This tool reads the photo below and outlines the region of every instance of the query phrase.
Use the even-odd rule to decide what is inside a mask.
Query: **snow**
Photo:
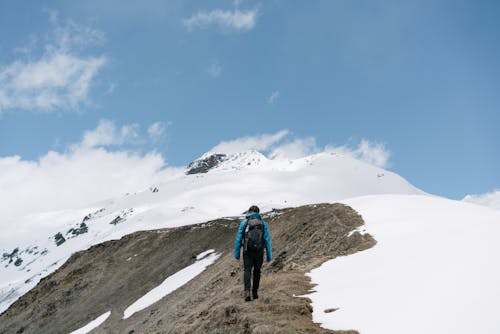
[[[206,251],[201,253],[196,256],[196,260],[200,260],[207,256],[208,255],[214,252],[216,250],[212,249],[210,249]]]
[[[197,256],[197,261],[191,265],[179,271],[165,279],[161,284],[150,291],[136,301],[125,310],[123,319],[127,319],[135,313],[140,311],[152,305],[191,280],[204,271],[207,267],[213,263],[219,258],[220,254],[213,253],[213,250],[209,250],[202,253]],[[207,254],[211,255],[206,256]]]
[[[356,231],[373,234],[378,243],[372,249],[329,261],[310,273],[316,291],[309,296],[314,304],[313,320],[330,329],[357,329],[362,333],[500,333],[500,322],[496,321],[496,313],[500,308],[500,269],[499,265],[500,243],[496,240],[500,230],[500,211],[476,204],[489,205],[498,209],[497,192],[483,196],[470,196],[461,201],[453,201],[426,194],[396,174],[341,154],[325,152],[298,159],[269,159],[255,150],[232,155],[214,169],[205,174],[186,175],[181,171],[154,185],[159,191],[153,193],[150,189],[113,198],[81,208],[32,214],[3,221],[0,239],[0,254],[7,253],[0,258],[0,312],[6,310],[14,301],[32,288],[44,277],[58,269],[72,254],[104,241],[112,240],[137,231],[181,226],[229,216],[238,217],[252,204],[258,205],[263,213],[272,209],[327,202],[344,202],[359,212],[367,224]],[[219,256],[211,250],[198,254],[196,262],[167,278],[163,283],[140,298],[125,311],[124,319],[156,302],[198,275]],[[84,220],[89,232],[74,237],[66,235],[68,230],[79,226]],[[9,261],[9,256],[17,246],[23,262],[18,266]],[[60,231],[67,238],[60,246],[55,246],[54,235]],[[122,217],[116,225],[110,224],[118,216]],[[333,312],[325,314],[324,309],[338,309]]]
[[[71,334],[84,334],[88,333],[99,326],[105,321],[107,320],[111,313],[111,311],[108,311],[89,323],[83,327],[70,333]]]
[[[481,206],[430,196],[379,195],[361,197],[343,201],[359,212],[365,221],[368,233],[372,234],[378,243],[371,249],[348,256],[334,259],[311,271],[309,275],[316,286],[315,292],[308,296],[312,300],[314,321],[321,323],[324,328],[340,330],[355,329],[363,333],[437,333],[478,333],[487,334],[500,333],[500,323],[496,314],[500,308],[500,275],[499,258],[500,212]],[[336,312],[324,313],[327,308],[339,308]]]
[[[74,253],[106,241],[118,239],[135,231],[174,227],[204,222],[222,217],[239,216],[252,204],[258,205],[263,213],[272,209],[324,202],[332,202],[352,197],[373,194],[425,194],[398,175],[355,159],[335,153],[321,153],[298,159],[269,159],[254,150],[231,155],[216,168],[205,174],[186,175],[182,173],[171,175],[162,183],[154,184],[160,191],[153,193],[150,189],[117,197],[85,207],[62,211],[33,214],[2,222],[2,232],[0,236],[0,253],[10,253],[18,246],[23,264],[17,267],[0,258],[0,312],[6,310],[15,300],[35,286],[43,278],[56,270]],[[80,225],[89,213],[92,218],[85,220],[89,232],[69,239],[59,246],[55,246],[54,235],[60,231],[65,237],[67,231]],[[39,254],[30,253],[25,249],[36,246]],[[115,225],[109,224],[118,216],[125,218]],[[383,173],[384,177],[377,177]]]

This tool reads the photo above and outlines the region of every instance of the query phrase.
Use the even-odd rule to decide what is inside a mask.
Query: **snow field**
[[[448,333],[460,334],[473,333],[491,334],[500,333],[500,323],[496,315],[500,307],[500,269],[498,265],[500,225],[500,212],[481,206],[429,196],[377,195],[342,201],[351,206],[363,216],[368,232],[374,236],[378,243],[371,249],[348,256],[330,260],[308,274],[316,286],[314,292],[308,296],[312,299],[314,321],[321,323],[322,327],[337,330],[355,329],[364,334],[377,333],[435,334]],[[339,308],[334,313],[324,313],[327,308]]]

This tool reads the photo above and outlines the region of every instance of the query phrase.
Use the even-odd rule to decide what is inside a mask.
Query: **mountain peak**
[[[215,153],[211,153],[207,152],[198,159],[190,163],[187,167],[188,169],[186,173],[187,175],[196,174],[206,173],[212,169],[217,167],[221,162],[227,159],[227,155],[223,154]]]
[[[209,151],[204,154],[199,158],[188,165],[186,175],[206,173],[214,169],[219,168],[226,170],[238,170],[250,166],[259,165],[261,162],[269,160],[266,156],[254,149],[231,154],[218,153]]]

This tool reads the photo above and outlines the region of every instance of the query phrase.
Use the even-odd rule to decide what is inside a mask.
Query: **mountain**
[[[486,316],[499,307],[500,288],[491,282],[500,280],[500,272],[489,264],[498,261],[499,247],[492,239],[499,231],[500,212],[473,204],[449,200],[430,195],[418,189],[397,174],[336,153],[322,153],[298,159],[270,159],[255,150],[229,155],[213,152],[207,153],[165,181],[140,192],[127,194],[86,207],[56,212],[47,212],[20,218],[27,230],[8,230],[0,239],[3,254],[0,263],[0,313],[19,299],[2,317],[15,320],[14,312],[21,309],[19,303],[35,303],[46,306],[58,303],[48,301],[53,293],[62,293],[69,290],[47,289],[48,282],[58,282],[72,272],[76,280],[82,267],[88,269],[88,275],[102,275],[100,270],[89,268],[75,260],[76,253],[90,263],[89,257],[98,249],[115,249],[109,245],[120,244],[124,249],[136,247],[132,236],[156,235],[146,231],[161,229],[184,231],[181,227],[216,220],[230,225],[224,246],[213,247],[220,258],[212,258],[215,262],[207,267],[206,273],[219,269],[232,270],[229,251],[235,227],[243,212],[251,203],[260,206],[262,211],[281,213],[282,209],[322,203],[344,203],[361,214],[367,226],[358,228],[359,235],[372,235],[377,245],[367,250],[320,264],[329,258],[350,254],[335,250],[329,255],[321,256],[312,252],[310,265],[299,265],[298,277],[308,271],[318,291],[310,295],[313,307],[312,319],[331,329],[361,329],[361,333],[379,332],[390,333],[411,332],[441,333],[452,327],[455,333],[466,333],[473,326],[486,329],[483,333],[498,332],[499,326]],[[64,329],[104,315],[114,308],[102,326],[118,321],[125,305],[171,275],[188,268],[201,265],[192,256],[209,249],[210,245],[199,248],[195,239],[181,244],[194,249],[177,254],[179,264],[156,272],[153,278],[144,280],[144,287],[135,290],[117,304],[88,313],[90,308],[80,310],[80,320],[68,315],[61,318],[76,321]],[[386,316],[386,312],[399,315],[393,326],[378,320]],[[150,270],[149,260],[162,254],[153,252],[149,257],[141,257],[143,270]],[[104,263],[121,264],[122,260],[102,254]],[[134,284],[130,281],[120,281],[117,286],[124,289]],[[330,236],[313,234],[321,245]],[[295,295],[305,294],[304,288],[291,288]],[[285,246],[284,241],[275,245],[278,255]],[[451,294],[453,288],[461,290],[462,299]],[[307,223],[309,218],[298,217],[295,224]],[[430,315],[438,305],[440,318]],[[469,310],[473,317],[462,316],[462,310]],[[352,237],[352,231],[333,240]],[[322,218],[316,224],[327,224],[328,219]],[[419,326],[413,325],[407,326],[416,318]],[[115,284],[99,282],[110,288]],[[39,300],[41,291],[48,296]],[[357,225],[349,220],[347,226]],[[69,308],[66,313],[78,312]]]
[[[117,239],[136,231],[187,225],[226,216],[238,216],[252,203],[259,205],[263,211],[306,204],[337,201],[346,198],[370,194],[396,193],[401,194],[420,194],[424,193],[396,174],[338,154],[323,153],[295,160],[281,160],[269,159],[257,151],[252,150],[227,156],[215,153],[207,153],[164,183],[155,185],[144,191],[128,194],[83,208],[53,212],[46,212],[19,218],[23,226],[29,225],[29,230],[6,229],[0,238],[2,257],[0,261],[0,313],[20,296],[36,285],[38,281],[61,266],[73,253],[105,241]],[[208,167],[194,174],[192,169],[204,165]]]
[[[217,220],[189,226],[132,233],[120,239],[106,242],[75,254],[57,271],[43,279],[37,286],[14,303],[0,318],[0,333],[67,333],[77,330],[102,315],[110,315],[93,333],[289,333],[293,332],[312,333],[327,333],[311,320],[311,309],[308,299],[295,297],[306,292],[312,287],[305,273],[330,258],[353,253],[374,246],[372,236],[353,231],[364,225],[361,217],[350,208],[340,204],[322,204],[273,211],[265,216],[274,233],[275,261],[264,265],[260,300],[244,304],[242,296],[242,264],[232,259],[232,248],[239,220],[235,218]],[[164,280],[168,280],[210,256],[215,254],[213,264],[180,287],[152,305],[146,301],[141,302],[147,294],[158,289]]]

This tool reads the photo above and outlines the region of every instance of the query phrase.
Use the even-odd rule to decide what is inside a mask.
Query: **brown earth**
[[[75,254],[58,270],[44,279],[33,289],[22,297],[0,316],[0,333],[68,333],[83,326],[111,309],[111,316],[91,333],[256,333],[336,333],[351,334],[357,331],[332,331],[324,329],[312,322],[310,299],[296,296],[308,293],[313,287],[305,273],[330,259],[355,253],[371,247],[377,242],[368,234],[348,233],[364,224],[362,218],[350,207],[340,204],[319,204],[270,212],[267,219],[272,237],[274,261],[264,264],[259,299],[249,302],[243,302],[242,262],[233,259],[232,249],[239,219],[221,219],[202,224],[169,229],[137,232],[118,240],[106,242]],[[214,249],[223,255],[200,275],[156,303],[124,320],[123,313],[126,308],[169,276],[194,262],[196,255],[208,249]]]

